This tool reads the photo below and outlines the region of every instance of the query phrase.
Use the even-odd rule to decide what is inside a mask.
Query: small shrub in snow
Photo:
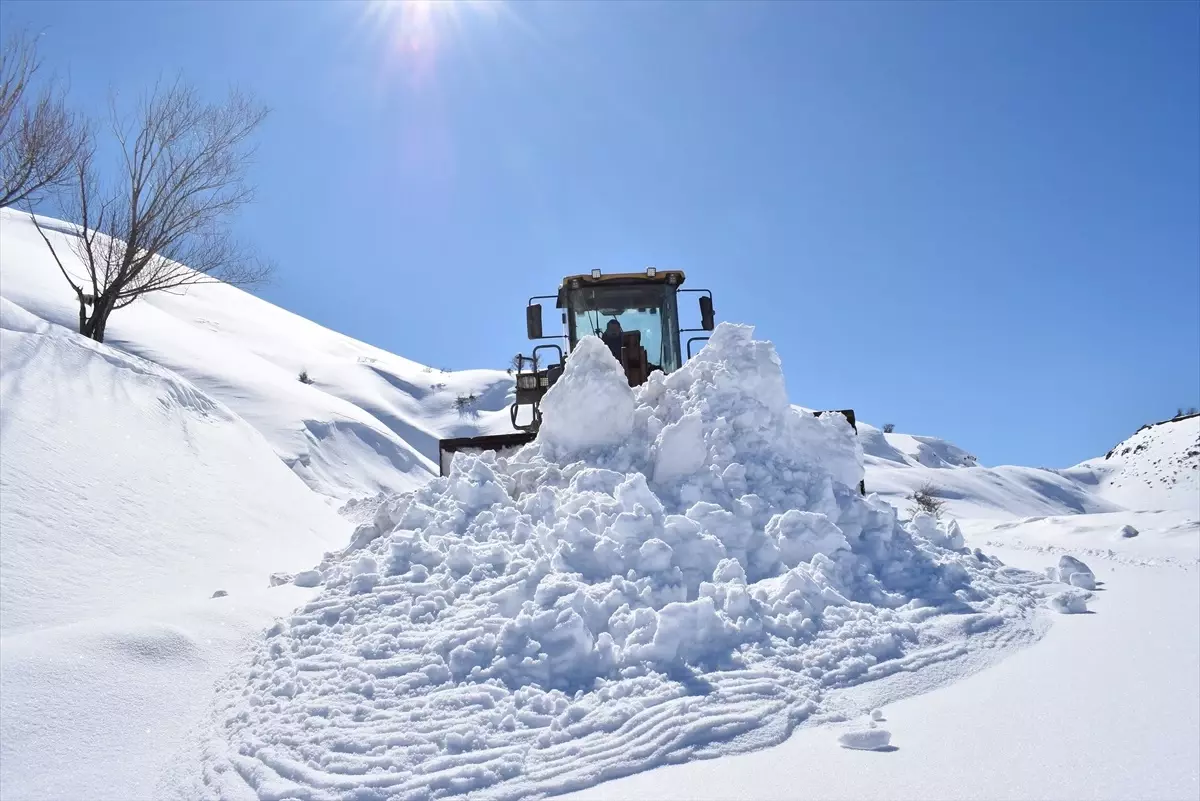
[[[884,433],[893,433],[895,429],[894,423],[885,423],[882,429]]]
[[[931,483],[926,482],[908,498],[914,503],[915,511],[928,513],[936,518],[940,516],[946,501],[936,496],[937,488]]]
[[[310,385],[315,382],[309,377],[309,375],[306,370],[300,372],[298,379],[302,384]]]
[[[477,415],[477,404],[478,400],[477,396],[473,394],[461,394],[457,395],[454,402],[455,408],[459,415],[463,417],[472,417]]]

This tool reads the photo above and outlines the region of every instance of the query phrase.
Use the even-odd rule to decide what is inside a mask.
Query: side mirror
[[[712,331],[715,327],[713,304],[712,297],[703,294],[699,299],[702,328],[707,331]]]
[[[542,309],[540,304],[530,304],[527,308],[527,335],[530,340],[535,340],[543,338],[542,323]]]

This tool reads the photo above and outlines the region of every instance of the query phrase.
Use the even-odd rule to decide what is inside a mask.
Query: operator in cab
[[[615,317],[608,321],[605,331],[601,336],[602,340],[612,353],[615,358],[620,362],[621,358],[623,331],[620,323]]]

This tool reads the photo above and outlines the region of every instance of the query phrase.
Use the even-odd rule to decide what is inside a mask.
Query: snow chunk
[[[633,428],[634,394],[620,365],[599,337],[583,337],[566,362],[564,373],[547,392],[541,404],[543,419],[539,434],[539,441],[568,455],[592,448],[617,445],[628,438]]]
[[[322,579],[321,574],[318,570],[311,569],[298,572],[292,579],[293,584],[300,587],[315,587],[319,585]]]
[[[884,714],[881,709],[876,708],[876,709],[871,710],[870,715],[871,719],[875,721],[880,721],[884,719]]]
[[[952,550],[957,550],[965,548],[965,541],[957,521],[953,520],[943,521],[926,512],[917,512],[909,522],[906,528],[910,533],[919,538]]]
[[[790,568],[802,563],[810,562],[815,555],[833,556],[839,550],[849,550],[850,546],[843,532],[823,514],[793,510],[772,517],[765,529],[767,535],[774,543],[784,564]]]
[[[677,421],[665,426],[658,435],[656,443],[656,460],[653,476],[654,483],[664,483],[697,472],[703,465],[708,454],[704,439],[704,430],[703,421],[699,413],[693,411]]]
[[[1049,604],[1054,610],[1064,614],[1087,613],[1087,601],[1093,596],[1087,592],[1074,589],[1060,592],[1050,597]]]
[[[839,736],[838,741],[843,747],[858,750],[876,750],[885,748],[890,744],[891,735],[889,731],[877,727],[846,732]]]
[[[1051,577],[1061,582],[1092,591],[1096,587],[1094,574],[1090,568],[1080,560],[1068,555],[1063,555],[1060,559],[1057,568],[1051,570]]]

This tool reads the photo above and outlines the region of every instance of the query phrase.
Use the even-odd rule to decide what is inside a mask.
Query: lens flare
[[[462,40],[468,16],[496,15],[504,9],[504,3],[498,0],[371,0],[366,5],[366,20],[374,36],[381,38],[389,66],[400,69],[416,83],[423,83],[432,78],[439,59],[458,40]]]

